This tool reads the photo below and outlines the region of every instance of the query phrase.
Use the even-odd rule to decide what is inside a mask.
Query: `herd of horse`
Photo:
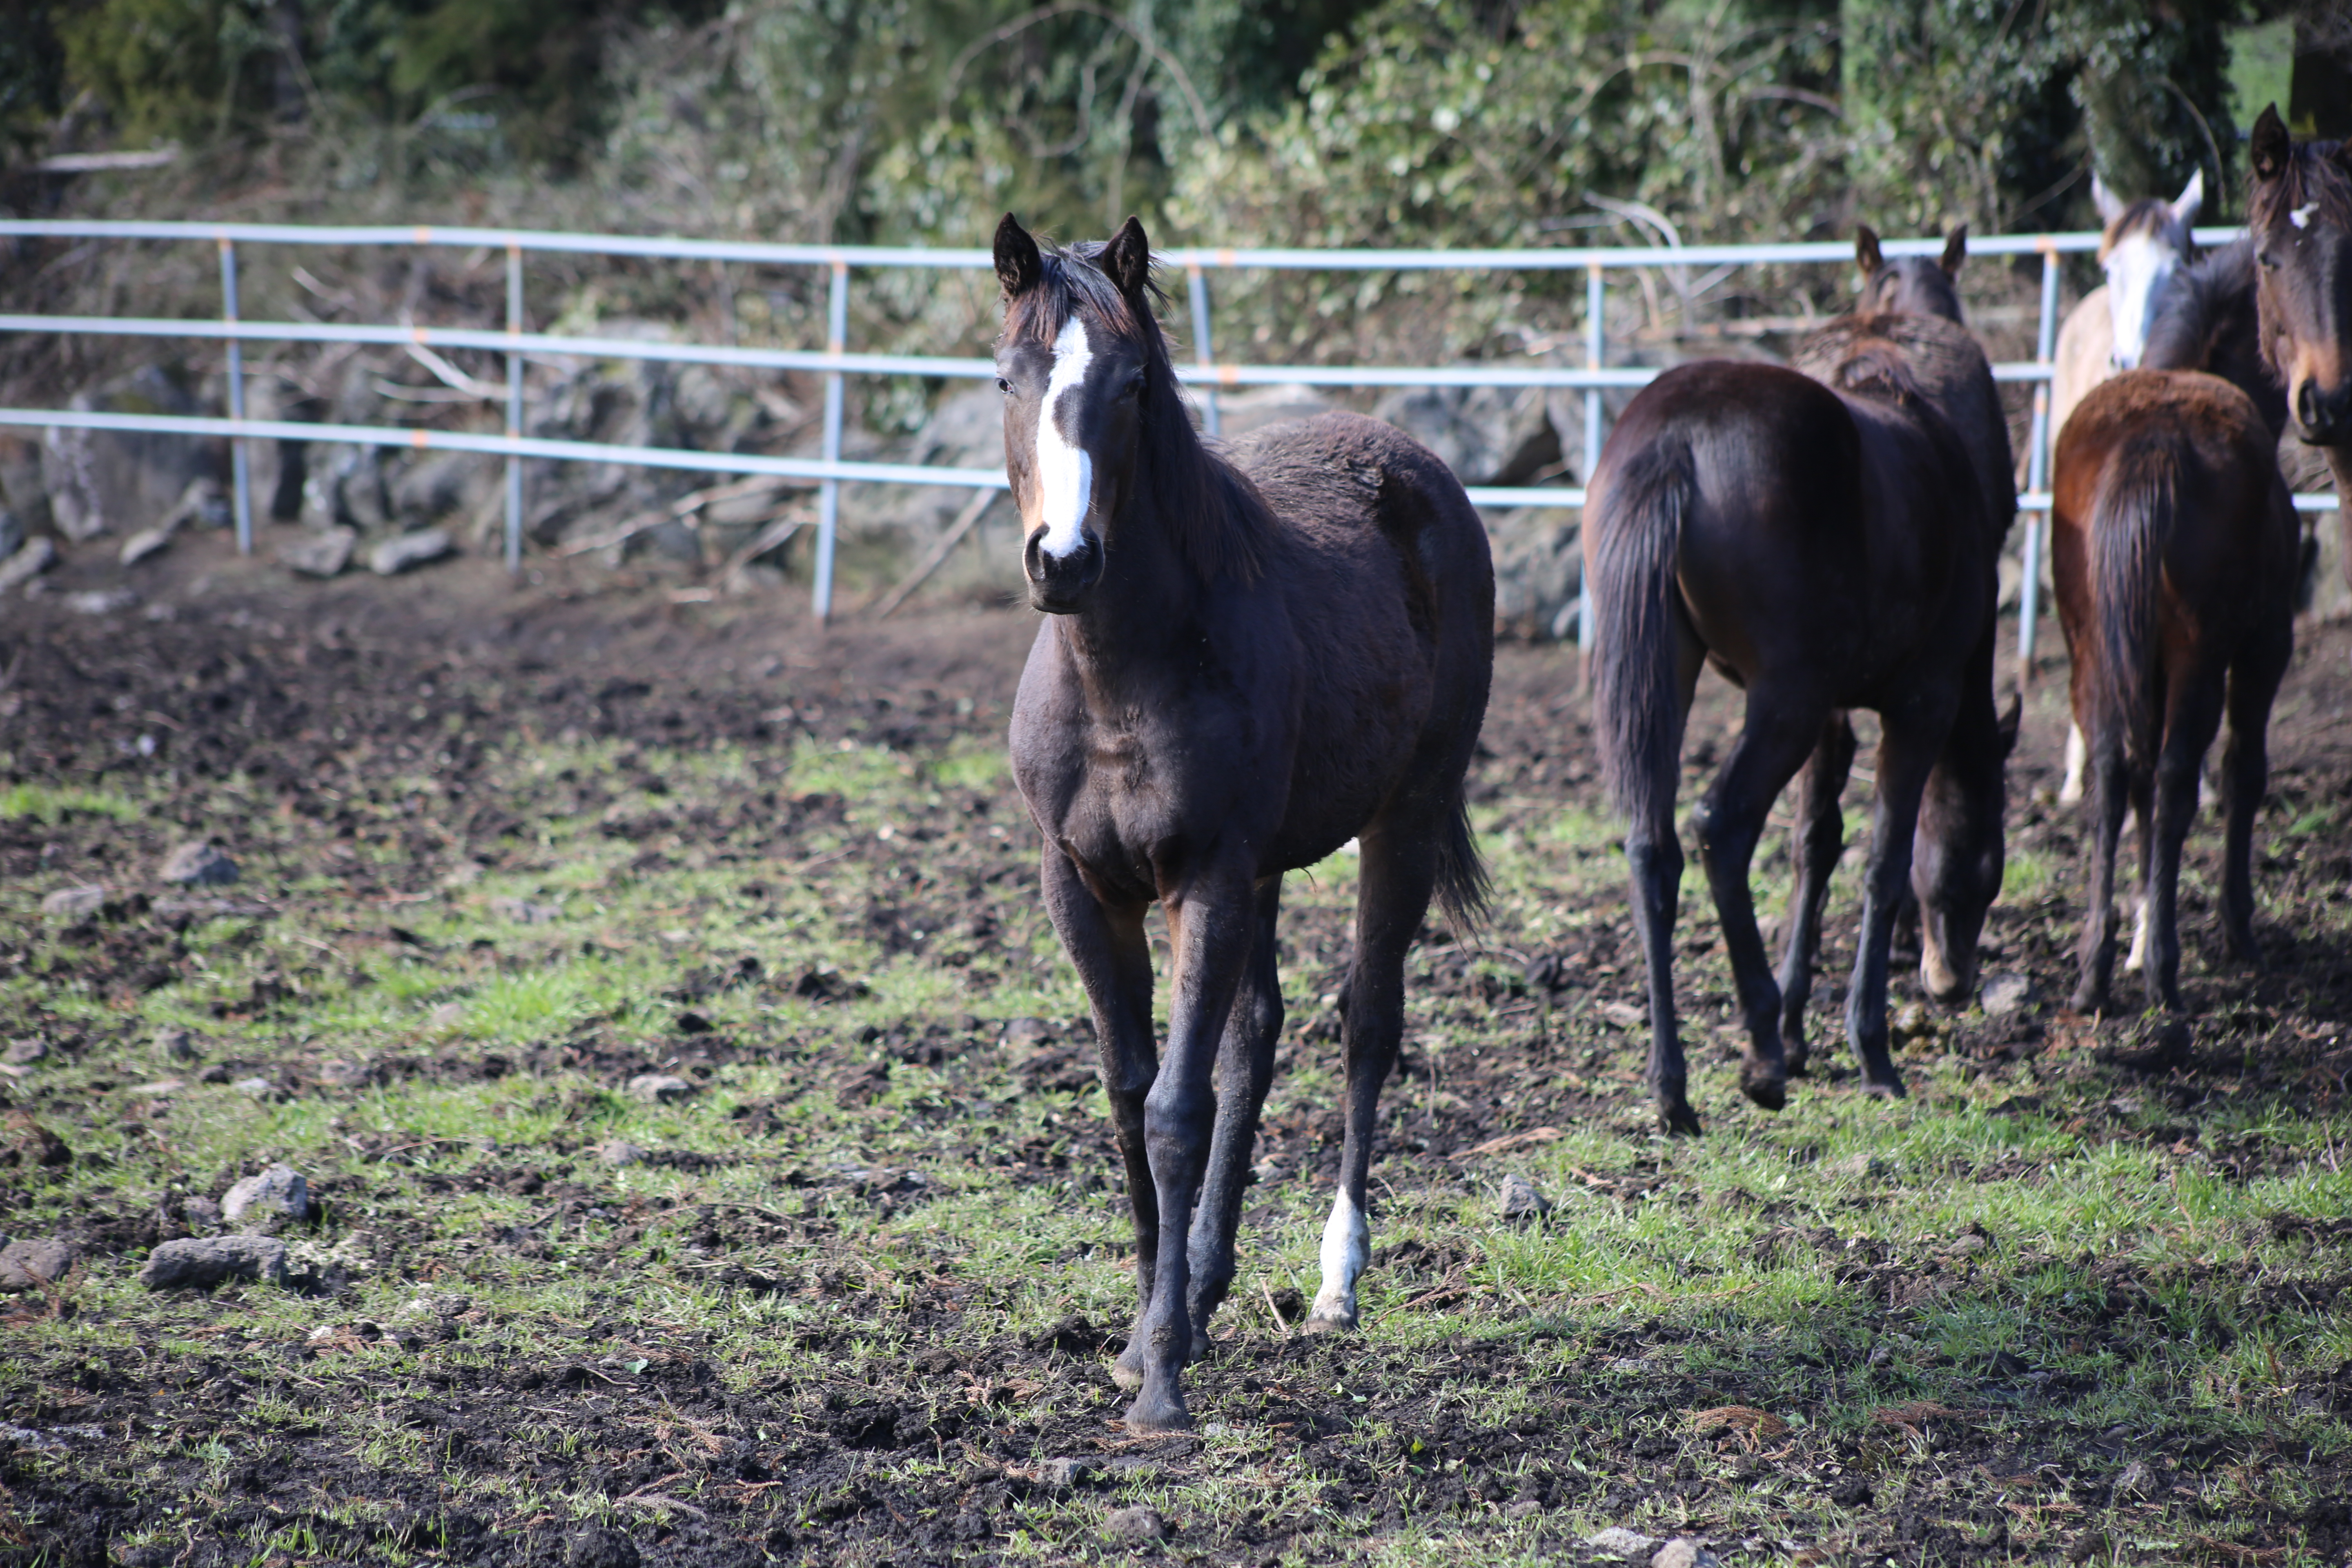
[[[1392,426],[1345,412],[1273,426],[1219,448],[1196,435],[1160,329],[1147,235],[1133,217],[1108,242],[1044,247],[1008,214],[993,243],[1006,313],[995,361],[1030,604],[1045,614],[1021,679],[1010,732],[1013,774],[1042,835],[1045,906],[1087,993],[1135,1227],[1139,1316],[1114,1368],[1139,1433],[1190,1426],[1181,1378],[1234,1278],[1234,1236],[1283,1014],[1275,944],[1282,878],[1355,841],[1360,857],[1352,957],[1339,999],[1345,1074],[1344,1144],[1308,1331],[1355,1327],[1377,1099],[1401,1045],[1404,959],[1433,897],[1460,930],[1475,923],[1487,894],[1464,795],[1492,678],[1494,579],[1485,527],[1444,464]],[[1674,815],[1684,729],[1703,666],[1745,692],[1745,721],[1692,823],[1748,1035],[1739,1081],[1750,1100],[1778,1110],[1808,1060],[1804,1019],[1860,708],[1879,715],[1875,806],[1844,1030],[1872,1093],[1905,1092],[1887,1047],[1888,960],[1898,913],[1916,903],[1925,993],[1949,1005],[1974,994],[1979,936],[2002,880],[2005,773],[2020,710],[1995,698],[1996,562],[2018,506],[2011,443],[1986,357],[1960,319],[1961,234],[1938,260],[1887,260],[1864,229],[1862,309],[1808,338],[1790,366],[1716,360],[1666,370],[1629,402],[1589,478],[1583,539],[1594,731],[1603,779],[1620,812],[1650,992],[1650,1086],[1667,1130],[1695,1133],[1671,974],[1683,856]],[[2105,1006],[2116,948],[2113,866],[2124,814],[2138,815],[2144,980],[2151,1005],[2179,1010],[2176,883],[2205,753],[2226,710],[2224,936],[2252,961],[2251,825],[2266,784],[2266,718],[2292,647],[2299,531],[2275,454],[2284,429],[2326,451],[2343,493],[2352,494],[2352,143],[2293,142],[2273,110],[2253,128],[2247,237],[2200,259],[2188,247],[2199,184],[2175,202],[2116,203],[2102,184],[2105,358],[2059,387],[2070,407],[2054,450],[2053,564],[2094,827],[2076,1008]],[[1799,779],[1793,891],[1777,975],[1757,924],[1748,873],[1770,805]],[[1173,971],[1165,1043],[1155,1038],[1148,907],[1162,905]]]

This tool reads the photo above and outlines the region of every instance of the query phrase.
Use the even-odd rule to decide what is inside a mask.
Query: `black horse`
[[[1180,1378],[1234,1278],[1234,1235],[1283,1012],[1275,954],[1280,879],[1357,839],[1360,848],[1355,949],[1340,1006],[1347,1079],[1343,1163],[1309,1330],[1355,1327],[1355,1281],[1368,1259],[1366,1182],[1378,1092],[1395,1058],[1402,1026],[1402,962],[1433,893],[1459,927],[1475,919],[1486,884],[1464,806],[1463,778],[1481,726],[1492,668],[1493,575],[1486,533],[1460,485],[1439,459],[1390,426],[1344,413],[1276,427],[1221,457],[1195,437],[1156,317],[1146,234],[1132,217],[1109,242],[1045,252],[1009,214],[993,246],[1007,310],[996,359],[1031,605],[1046,613],[1020,683],[1010,738],[1014,775],[1044,837],[1043,880],[1049,913],[1088,994],[1136,1226],[1139,1314],[1114,1373],[1138,1394],[1126,1419],[1138,1431],[1189,1426]],[[1155,1049],[1146,910],[1163,903],[1175,970],[1165,1058]]]
[[[1855,309],[1855,315],[1904,314],[1931,314],[1958,324],[1964,321],[1956,279],[1967,254],[1967,228],[1963,225],[1948,237],[1941,257],[1934,262],[1920,257],[1899,258],[1891,262],[1885,258],[1878,234],[1866,225],[1857,229],[1856,259],[1864,277],[1864,289]]]
[[[1682,736],[1701,664],[1710,664],[1746,690],[1746,725],[1694,820],[1749,1039],[1740,1080],[1748,1098],[1770,1110],[1784,1104],[1790,1052],[1783,1047],[1782,999],[1756,924],[1748,869],[1771,804],[1801,766],[1807,770],[1799,853],[1822,868],[1835,858],[1835,801],[1853,751],[1845,710],[1866,706],[1881,714],[1876,812],[1845,1028],[1871,1091],[1899,1096],[1905,1088],[1886,1049],[1885,996],[1892,926],[1907,876],[1954,984],[1965,986],[1985,913],[2000,887],[2005,758],[2015,738],[2016,710],[1998,717],[1992,700],[1994,566],[2000,541],[1967,445],[1928,397],[1895,342],[1863,336],[1820,381],[1780,367],[1715,362],[1671,369],[1633,398],[1609,439],[1592,479],[1584,550],[1596,626],[1593,691],[1596,736],[1612,801],[1630,818],[1626,850],[1645,952],[1652,1021],[1650,1081],[1667,1129],[1696,1132],[1675,1014],[1671,966],[1683,859],[1673,816]],[[1810,953],[1792,936],[1790,973],[1802,977]]]

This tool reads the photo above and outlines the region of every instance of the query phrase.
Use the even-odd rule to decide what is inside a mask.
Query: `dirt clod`
[[[62,1281],[78,1259],[79,1250],[69,1242],[56,1238],[23,1238],[9,1242],[0,1252],[0,1289],[13,1292],[35,1290]]]
[[[1166,1539],[1170,1532],[1169,1526],[1159,1512],[1149,1507],[1136,1506],[1111,1510],[1105,1518],[1104,1532],[1115,1540],[1143,1541]]]
[[[250,1279],[278,1285],[286,1279],[288,1252],[285,1243],[270,1237],[240,1235],[209,1238],[185,1238],[166,1242],[156,1247],[138,1275],[138,1282],[151,1289],[210,1289],[225,1282]]]
[[[214,842],[205,840],[186,842],[173,848],[162,861],[157,873],[158,879],[167,884],[181,886],[221,886],[235,883],[240,876],[238,865]]]

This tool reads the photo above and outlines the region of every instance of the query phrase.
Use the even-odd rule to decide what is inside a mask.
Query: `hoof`
[[[1778,1111],[1785,1107],[1787,1098],[1786,1086],[1788,1074],[1784,1064],[1752,1058],[1743,1065],[1740,1088],[1747,1098],[1762,1109]]]
[[[1790,1041],[1783,1037],[1783,1059],[1786,1077],[1791,1079],[1809,1077],[1810,1052],[1803,1041]]]
[[[1196,1364],[1204,1360],[1208,1354],[1211,1342],[1204,1331],[1196,1329],[1192,1339],[1187,1360],[1187,1365]]]
[[[1907,1088],[1899,1074],[1885,1079],[1870,1079],[1863,1085],[1864,1093],[1871,1098],[1885,1100],[1901,1100],[1907,1097]]]
[[[1180,1396],[1157,1401],[1146,1396],[1138,1398],[1126,1414],[1125,1425],[1132,1434],[1188,1432],[1193,1429],[1193,1423]]]
[[[2105,1012],[2108,1009],[2108,997],[2105,988],[2086,981],[2077,985],[2071,997],[2068,1005],[2068,1011],[2085,1016]]]
[[[1139,1359],[1131,1362],[1125,1352],[1112,1363],[1111,1375],[1116,1385],[1124,1392],[1132,1394],[1143,1387],[1144,1373]]]
[[[1318,1309],[1310,1314],[1304,1324],[1302,1332],[1309,1334],[1352,1332],[1359,1327],[1360,1313],[1327,1312]]]
[[[1698,1136],[1704,1133],[1700,1120],[1685,1101],[1670,1104],[1662,1104],[1659,1110],[1659,1119],[1663,1130],[1672,1136],[1690,1135]]]

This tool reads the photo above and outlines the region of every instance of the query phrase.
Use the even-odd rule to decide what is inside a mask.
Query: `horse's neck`
[[[1164,686],[1171,675],[1190,665],[1181,656],[1184,645],[1199,638],[1200,601],[1203,589],[1150,497],[1150,476],[1141,476],[1126,511],[1109,529],[1104,571],[1084,609],[1057,622],[1058,643],[1091,707],[1122,710]]]

